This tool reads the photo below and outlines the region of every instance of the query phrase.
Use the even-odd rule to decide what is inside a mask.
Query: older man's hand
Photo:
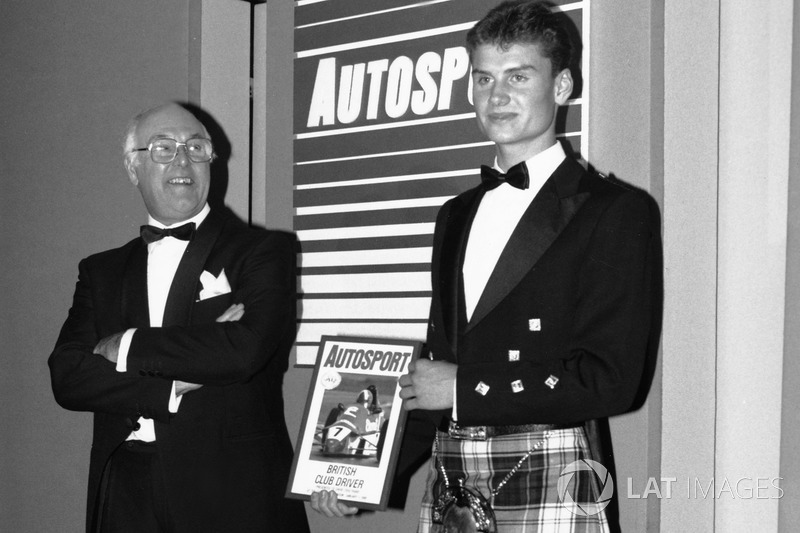
[[[221,315],[216,319],[216,322],[220,322],[237,321],[243,317],[244,313],[244,304],[239,303],[232,305]]]
[[[100,340],[94,348],[93,353],[102,356],[112,363],[116,364],[118,358],[120,343],[124,332],[120,332],[106,337]]]

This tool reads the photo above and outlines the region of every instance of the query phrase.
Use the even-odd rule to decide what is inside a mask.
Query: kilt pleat
[[[606,514],[598,504],[602,491],[600,481],[590,468],[572,468],[565,474],[564,469],[575,462],[591,459],[583,427],[550,431],[546,440],[544,432],[530,432],[492,438],[485,441],[451,439],[447,433],[439,433],[438,455],[444,466],[450,486],[454,486],[463,480],[463,486],[478,492],[491,502],[491,494],[531,447],[545,439],[498,492],[492,505],[496,518],[498,532],[531,533],[560,532],[571,533],[600,533],[609,531]],[[429,463],[429,473],[419,521],[418,533],[441,533],[444,529],[432,523],[431,510],[436,497],[446,486],[434,458]],[[569,493],[564,502],[559,494],[559,478]],[[562,480],[562,474],[570,477]]]

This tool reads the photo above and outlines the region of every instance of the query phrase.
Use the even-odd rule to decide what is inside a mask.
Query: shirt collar
[[[531,176],[538,175],[550,176],[566,157],[566,155],[560,142],[556,141],[551,147],[537,154],[525,161],[528,171]],[[493,167],[501,172],[506,172],[500,168],[496,156]]]

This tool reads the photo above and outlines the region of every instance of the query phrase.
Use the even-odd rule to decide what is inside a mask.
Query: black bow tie
[[[511,167],[506,174],[501,173],[493,168],[483,165],[481,167],[481,178],[483,186],[488,190],[492,190],[504,182],[512,186],[521,190],[526,190],[529,186],[529,176],[527,167],[524,161]]]
[[[148,244],[158,241],[166,237],[173,237],[180,240],[191,240],[195,232],[195,223],[191,222],[174,228],[160,228],[150,225],[143,225],[140,230],[140,234],[145,243]]]

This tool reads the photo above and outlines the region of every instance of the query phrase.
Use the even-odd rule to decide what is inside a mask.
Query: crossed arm
[[[122,338],[125,332],[118,332],[100,340],[94,348],[93,353],[97,355],[101,356],[110,362],[116,364],[118,360]],[[244,305],[240,303],[233,304],[221,315],[215,321],[217,322],[234,322],[240,320],[244,314]],[[174,380],[176,396],[180,396],[188,392],[199,389],[203,385],[178,380]]]

